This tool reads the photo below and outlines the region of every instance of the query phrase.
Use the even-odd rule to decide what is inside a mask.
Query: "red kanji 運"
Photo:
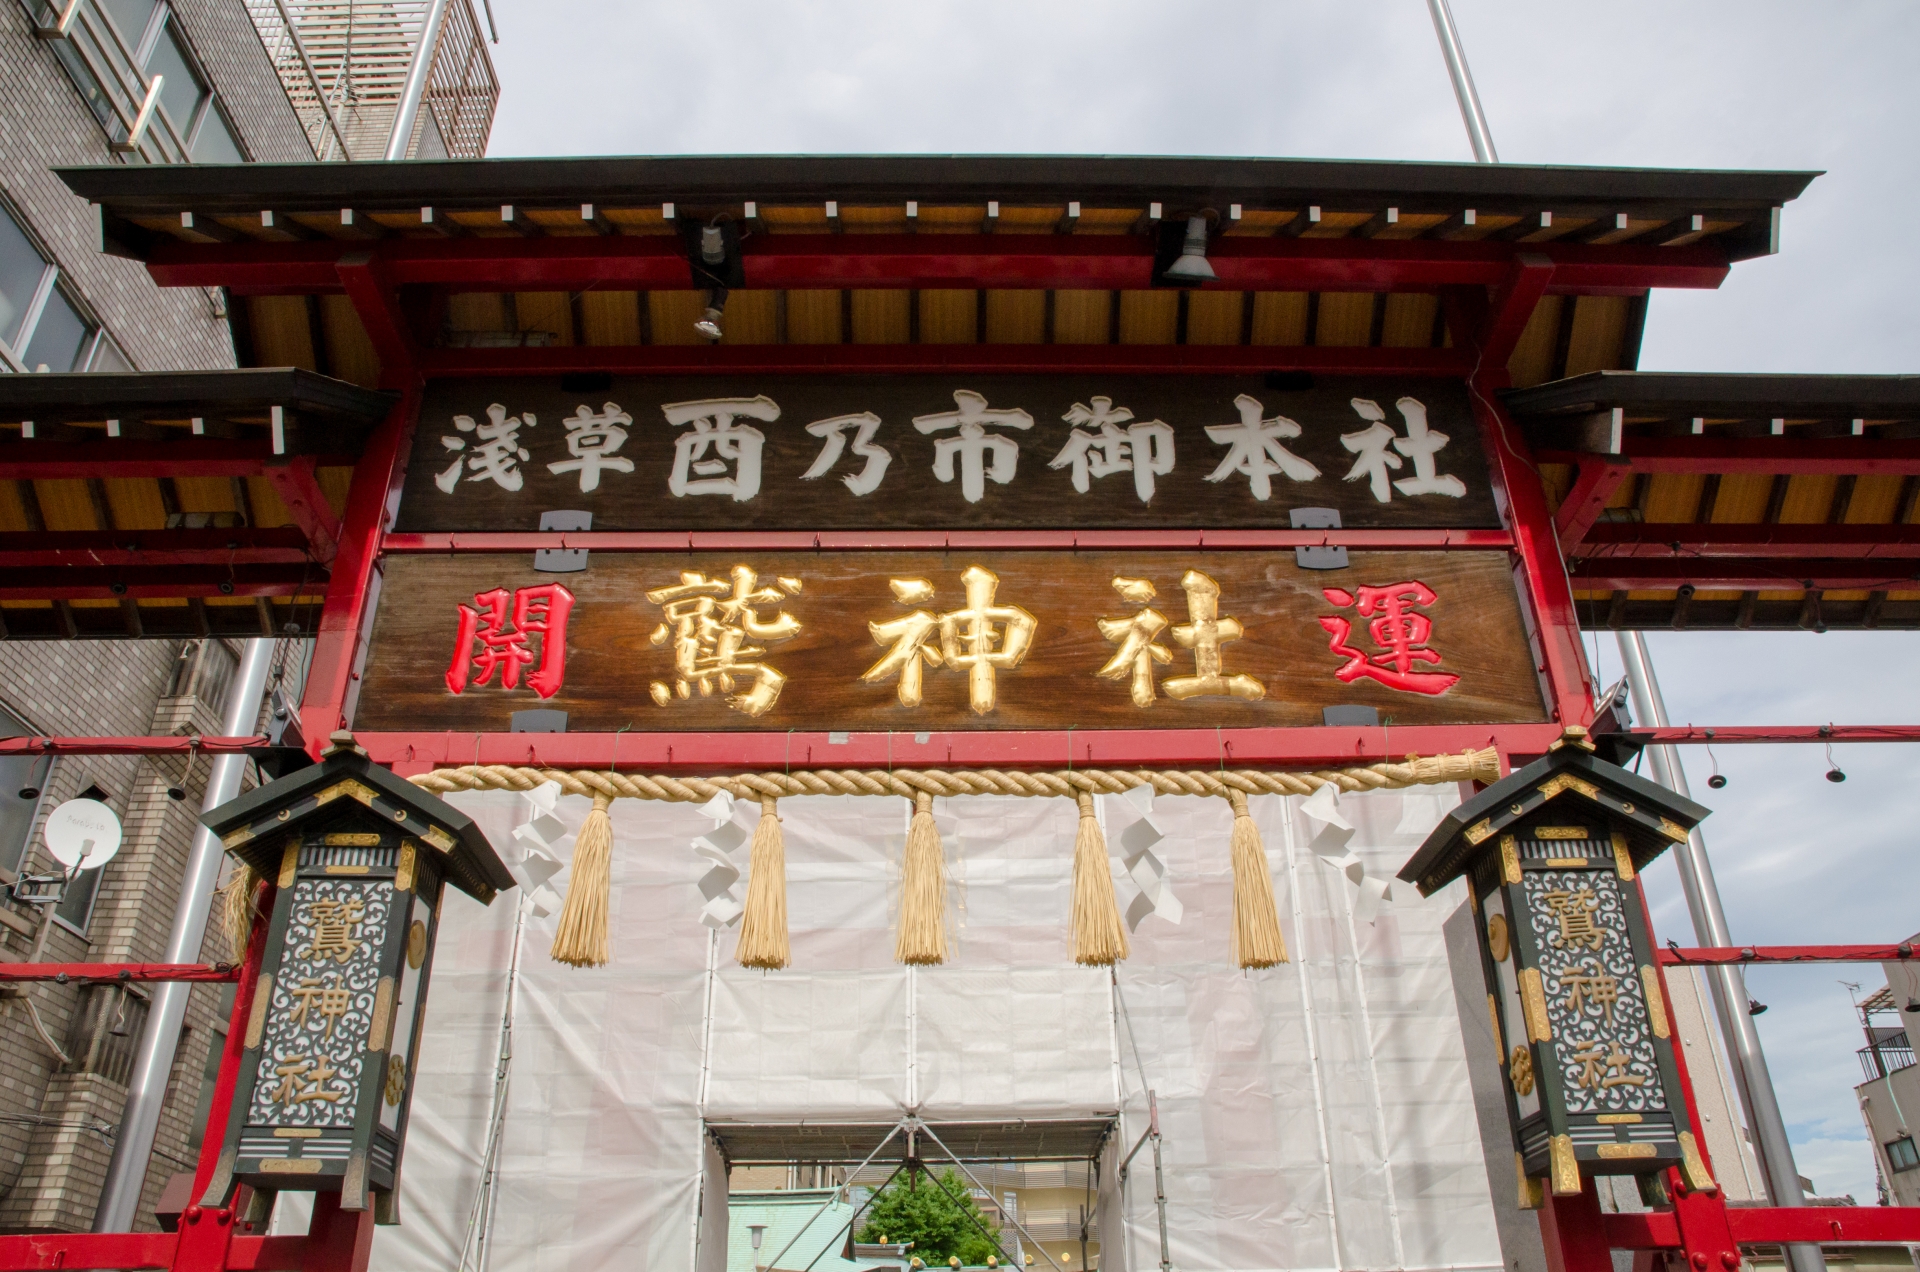
[[[1353,624],[1344,616],[1321,616],[1318,623],[1331,634],[1330,649],[1349,660],[1332,674],[1345,683],[1368,677],[1392,689],[1428,695],[1443,695],[1460,677],[1451,673],[1413,671],[1415,662],[1439,664],[1442,655],[1428,646],[1433,627],[1432,618],[1413,609],[1432,605],[1438,598],[1431,588],[1417,580],[1380,586],[1360,586],[1356,594],[1335,588],[1322,589],[1327,600],[1339,609],[1357,605],[1360,617],[1372,619],[1367,628],[1375,643],[1387,652],[1370,655],[1348,643]]]
[[[575,597],[559,583],[511,590],[498,588],[474,596],[474,605],[459,605],[454,656],[444,679],[451,693],[459,695],[469,686],[487,686],[498,668],[502,689],[518,688],[523,666],[538,664],[526,677],[527,686],[541,699],[551,698],[564,684],[567,622]],[[528,638],[541,637],[537,657]]]

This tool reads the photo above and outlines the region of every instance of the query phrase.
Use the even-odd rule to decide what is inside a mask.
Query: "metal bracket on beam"
[[[541,572],[554,573],[580,572],[587,569],[589,552],[584,548],[567,548],[537,549],[534,556],[534,569]],[[542,513],[539,522],[540,531],[590,531],[592,526],[592,512],[581,510],[555,510]]]
[[[1299,568],[1317,570],[1345,569],[1349,567],[1348,550],[1343,546],[1295,547],[1296,564]],[[1322,507],[1302,507],[1289,510],[1290,524],[1293,529],[1338,529],[1342,527],[1341,514],[1337,509]]]

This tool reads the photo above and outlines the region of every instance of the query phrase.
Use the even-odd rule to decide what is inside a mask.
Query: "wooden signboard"
[[[1144,552],[593,553],[585,572],[536,573],[529,555],[390,558],[355,723],[367,731],[508,731],[516,710],[565,710],[568,731],[903,731],[1320,726],[1323,707],[1357,703],[1398,724],[1537,721],[1546,718],[1509,565],[1501,552],[1353,552],[1347,569],[1301,570],[1289,553],[1192,550]]]
[[[838,375],[834,376],[614,377],[589,389],[566,390],[560,378],[436,381],[427,388],[396,528],[402,532],[535,530],[548,511],[589,511],[593,530],[771,530],[1198,527],[1288,527],[1295,508],[1335,509],[1346,527],[1498,527],[1481,438],[1460,381],[1398,377]]]

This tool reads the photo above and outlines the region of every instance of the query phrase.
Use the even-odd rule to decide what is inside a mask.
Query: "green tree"
[[[936,1182],[931,1176],[920,1178],[912,1188],[903,1178],[874,1197],[866,1212],[866,1222],[856,1239],[861,1242],[914,1242],[911,1253],[933,1269],[943,1266],[955,1255],[966,1265],[983,1266],[988,1256],[998,1253],[999,1228],[982,1217],[962,1178],[949,1167]],[[991,1241],[981,1230],[992,1234]]]

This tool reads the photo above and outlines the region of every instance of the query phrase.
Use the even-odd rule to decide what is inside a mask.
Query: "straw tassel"
[[[896,949],[896,960],[908,964],[936,965],[946,960],[946,883],[944,875],[944,853],[932,812],[932,794],[917,791],[904,854],[902,894]]]
[[[576,837],[567,894],[550,954],[553,960],[577,967],[598,967],[610,963],[609,911],[610,907],[610,869],[613,833],[609,811],[612,796],[596,792],[593,806]]]
[[[1245,793],[1231,789],[1227,794],[1233,810],[1230,850],[1234,880],[1232,946],[1234,961],[1243,969],[1271,967],[1289,961],[1280,927],[1270,873],[1259,833],[1249,811]]]
[[[761,796],[762,813],[751,841],[748,893],[736,951],[736,961],[743,967],[779,970],[791,962],[786,900],[784,839],[775,796]]]
[[[1072,929],[1076,964],[1107,967],[1129,956],[1129,946],[1117,904],[1106,842],[1095,812],[1092,795],[1084,790],[1076,794],[1080,814],[1074,850]]]
[[[256,899],[260,878],[250,865],[240,861],[219,893],[217,904],[222,932],[229,948],[229,958],[234,962],[244,961],[250,941],[252,927],[256,913]]]

